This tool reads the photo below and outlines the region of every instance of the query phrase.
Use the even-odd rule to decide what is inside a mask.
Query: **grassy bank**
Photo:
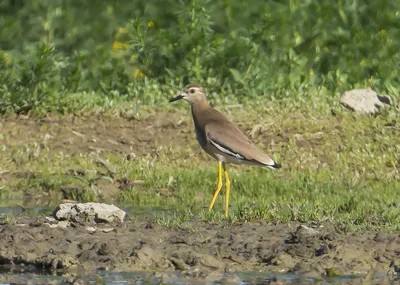
[[[252,139],[284,165],[278,172],[243,166],[233,166],[229,168],[232,185],[231,212],[228,222],[241,222],[259,220],[283,223],[293,221],[320,223],[330,221],[349,229],[373,229],[398,230],[400,209],[398,205],[399,177],[399,130],[391,124],[395,114],[388,113],[374,117],[353,115],[344,110],[338,110],[337,115],[278,111],[268,105],[250,113],[237,109],[225,110],[248,134],[256,124],[262,124],[261,131]],[[105,129],[88,127],[91,131],[79,133],[82,125],[89,125],[88,121],[71,124],[57,121],[56,125],[66,126],[65,133],[69,129],[76,130],[77,135],[69,134],[76,138],[69,148],[59,149],[64,140],[58,136],[54,122],[40,124],[40,130],[22,143],[19,134],[25,131],[17,126],[3,128],[3,149],[0,154],[3,181],[2,200],[14,204],[18,202],[27,206],[47,205],[53,207],[63,199],[83,201],[110,201],[133,208],[165,209],[167,215],[157,214],[161,225],[183,227],[189,218],[199,218],[209,222],[223,221],[223,194],[217,201],[214,212],[210,213],[206,210],[216,185],[216,163],[200,150],[195,140],[190,120],[185,111],[167,113],[173,123],[183,116],[187,117],[179,128],[169,123],[156,128],[158,135],[151,138],[143,153],[138,153],[139,145],[132,144],[132,155],[122,143],[113,142],[100,148],[88,146],[93,144],[93,140],[101,141],[96,133],[115,140],[125,133],[124,128],[111,134]],[[141,121],[128,121],[124,119],[107,117],[106,122],[118,120],[118,125],[139,125],[139,129],[151,128],[162,114],[158,112]],[[89,117],[90,123],[101,125],[105,122],[99,118]]]

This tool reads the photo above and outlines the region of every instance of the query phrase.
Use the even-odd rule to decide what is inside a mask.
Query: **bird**
[[[200,84],[188,84],[179,95],[169,100],[169,102],[174,102],[182,99],[190,103],[192,116],[197,140],[204,151],[218,161],[218,177],[217,186],[209,206],[209,211],[212,211],[216,199],[222,187],[222,172],[224,173],[226,193],[225,198],[225,216],[228,217],[230,187],[231,185],[228,175],[227,168],[227,164],[244,164],[273,169],[277,169],[282,166],[276,162],[270,157],[259,149],[249,140],[245,134],[221,113],[209,105],[207,101],[205,88]]]

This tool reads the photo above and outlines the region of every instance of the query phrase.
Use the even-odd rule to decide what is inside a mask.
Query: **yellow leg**
[[[218,162],[218,179],[217,188],[214,194],[211,202],[209,207],[209,211],[211,211],[214,205],[216,199],[222,187],[222,163],[220,162]]]
[[[230,186],[230,181],[229,179],[227,170],[225,162],[223,164],[225,180],[226,191],[225,212],[225,216],[228,217],[229,202]]]

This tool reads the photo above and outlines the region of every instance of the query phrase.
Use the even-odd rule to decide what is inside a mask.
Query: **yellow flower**
[[[12,63],[12,59],[10,55],[7,53],[0,51],[0,56],[2,56],[6,64],[10,64]]]
[[[123,27],[120,27],[118,31],[118,33],[123,34],[121,33],[126,33],[127,31],[127,29]]]
[[[155,26],[153,25],[155,25],[153,21],[149,21],[147,24],[148,27],[151,28]]]
[[[133,74],[133,78],[144,78],[146,76],[140,69],[136,69],[135,73]]]
[[[372,78],[371,76],[368,80],[368,83],[371,83],[372,82]]]
[[[314,76],[314,72],[312,70],[309,72],[309,76],[312,76],[310,77]]]
[[[120,42],[118,41],[114,41],[113,44],[113,45],[112,49],[114,50],[118,50],[125,49],[130,45],[127,43]]]
[[[339,81],[338,83],[339,87],[342,87],[343,86],[343,82]]]

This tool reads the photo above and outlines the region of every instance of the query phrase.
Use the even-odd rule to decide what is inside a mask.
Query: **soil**
[[[156,152],[156,145],[169,145],[172,143],[179,145],[185,144],[191,136],[191,123],[189,117],[184,120],[176,113],[162,113],[153,115],[146,119],[138,120],[131,118],[96,116],[78,116],[36,118],[27,116],[13,116],[1,118],[0,123],[1,134],[0,139],[0,144],[10,147],[24,146],[33,142],[46,144],[54,152],[62,151],[66,153],[73,154],[86,153],[94,151],[99,152],[109,152],[140,155],[144,155]]]
[[[73,116],[37,118],[26,116],[18,116],[0,117],[0,144],[9,147],[25,146],[30,143],[42,143],[49,147],[51,151],[57,152],[61,151],[72,154],[86,153],[94,151],[99,152],[108,152],[139,155],[156,154],[157,147],[164,146],[184,147],[195,146],[194,150],[201,150],[195,142],[195,134],[190,114],[181,114],[174,112],[158,112],[140,120],[133,118],[124,118],[120,116],[106,117],[101,115],[95,116]],[[251,135],[253,143],[271,142],[271,136],[266,132],[259,131],[256,135]],[[247,134],[251,134],[255,126],[250,123],[235,122],[239,128]],[[278,143],[282,141],[288,142],[291,135],[281,130],[273,140]],[[308,143],[310,147],[318,143],[311,139]]]
[[[367,275],[372,272],[385,274],[397,270],[397,259],[400,252],[400,235],[370,232],[347,233],[329,224],[314,228],[305,227],[299,224],[274,224],[258,223],[237,225],[229,227],[206,224],[193,220],[191,229],[169,229],[159,226],[149,217],[133,217],[118,225],[96,224],[73,224],[65,228],[52,225],[45,216],[31,216],[23,215],[15,218],[12,223],[0,222],[0,265],[5,271],[24,272],[30,269],[51,272],[57,271],[102,270],[129,271],[184,271],[199,274],[215,272],[259,271],[280,273],[291,272],[316,277],[342,275]],[[173,113],[152,114],[148,119],[93,117],[50,117],[42,119],[21,116],[2,118],[0,126],[0,144],[9,147],[20,147],[38,141],[48,144],[52,150],[78,154],[95,151],[120,153],[124,155],[138,155],[155,154],[159,145],[171,145],[185,146],[195,137],[190,117]],[[249,132],[253,126],[245,125],[240,127]],[[252,141],[264,139],[262,135]],[[284,135],[276,139],[286,140]]]
[[[169,229],[159,226],[150,218],[129,218],[122,223],[113,225],[92,223],[86,224],[77,224],[71,223],[69,227],[58,226],[45,216],[34,217],[22,215],[11,224],[0,225],[0,265],[14,272],[40,270],[44,272],[53,272],[57,270],[75,272],[98,270],[127,271],[179,271],[194,272],[198,274],[210,274],[210,272],[229,272],[256,271],[276,273],[297,273],[312,277],[347,275],[364,276],[371,272],[386,274],[395,263],[400,250],[400,242],[399,235],[368,232],[362,233],[345,233],[328,224],[317,228],[311,228],[298,224],[279,224],[275,225],[260,223],[244,224],[227,227],[206,224],[193,220],[191,229]]]

